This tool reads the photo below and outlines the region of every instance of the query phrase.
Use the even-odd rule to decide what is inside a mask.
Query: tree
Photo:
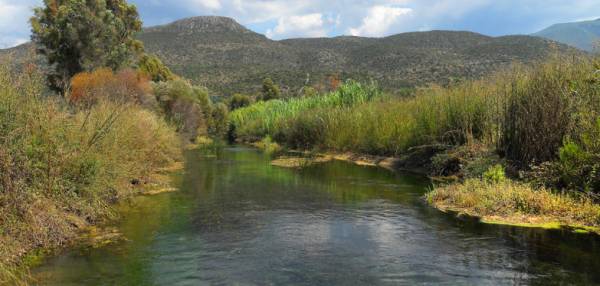
[[[263,82],[261,100],[266,101],[274,99],[279,99],[280,97],[280,91],[278,86],[274,84],[274,83],[271,78],[265,78]]]
[[[317,95],[318,95],[318,93],[316,89],[312,87],[308,86],[307,86],[303,88],[302,92],[302,96],[305,97],[313,97]]]
[[[209,129],[209,133],[213,136],[219,138],[224,138],[227,134],[229,125],[227,119],[228,113],[228,109],[226,105],[222,103],[217,103],[212,111],[212,123]]]
[[[238,94],[234,94],[229,101],[229,110],[231,110],[232,111],[236,109],[245,107],[250,105],[251,103],[250,97],[246,95]]]
[[[150,77],[152,81],[157,82],[174,80],[175,76],[169,68],[163,64],[163,63],[156,55],[143,54],[138,64],[138,69]]]
[[[135,39],[134,35],[141,30],[142,24],[135,6],[127,4],[126,0],[44,0],[44,7],[34,8],[34,15],[30,20],[32,28],[32,40],[37,46],[39,53],[45,56],[52,69],[48,75],[49,85],[58,91],[64,91],[71,77],[76,74],[83,71],[90,71],[103,67],[108,67],[114,70],[130,66],[135,56],[142,52],[143,46],[140,41]]]

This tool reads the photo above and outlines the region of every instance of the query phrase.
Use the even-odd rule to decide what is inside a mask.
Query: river
[[[71,249],[49,259],[31,272],[40,285],[387,285],[515,285],[589,284],[600,283],[600,240],[596,236],[556,231],[481,224],[473,221],[463,221],[428,207],[422,198],[429,186],[429,181],[420,177],[335,161],[296,170],[271,166],[269,156],[256,150],[242,147],[220,148],[213,157],[204,151],[188,151],[185,171],[175,178],[180,191],[135,199],[121,207],[122,220],[117,225],[128,240],[100,248]]]

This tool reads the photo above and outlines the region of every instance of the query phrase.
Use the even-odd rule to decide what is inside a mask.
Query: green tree
[[[100,67],[108,67],[114,70],[130,65],[135,58],[143,49],[141,42],[135,39],[134,35],[141,30],[142,24],[135,6],[127,4],[126,0],[44,0],[44,5],[34,9],[34,15],[30,20],[32,28],[32,40],[37,46],[39,53],[45,56],[52,69],[48,75],[50,86],[58,90],[64,90],[71,77],[77,73],[84,71],[91,71]]]
[[[214,107],[212,111],[212,123],[209,127],[209,134],[217,138],[224,138],[227,134],[229,125],[227,120],[228,112],[228,107],[222,103],[217,103]]]
[[[279,87],[275,84],[274,83],[271,78],[265,78],[263,81],[262,89],[262,93],[261,100],[266,101],[274,99],[279,99],[280,97],[280,92]]]
[[[174,80],[175,76],[169,68],[163,64],[163,63],[158,57],[154,55],[145,54],[140,57],[138,65],[138,69],[143,73],[149,76],[152,81],[157,82]]]
[[[240,94],[234,94],[229,101],[229,110],[233,111],[234,110],[236,109],[245,107],[250,105],[251,104],[251,100],[249,96]]]
[[[313,97],[317,95],[318,95],[318,93],[316,89],[312,87],[308,86],[307,86],[303,88],[302,92],[302,96],[307,97]]]

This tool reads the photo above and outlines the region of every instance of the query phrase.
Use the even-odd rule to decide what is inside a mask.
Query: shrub
[[[113,216],[110,204],[133,193],[131,180],[150,181],[151,174],[181,158],[177,135],[174,130],[155,114],[133,103],[115,103],[100,97],[95,104],[85,109],[64,108],[57,97],[43,97],[44,90],[40,74],[12,75],[0,67],[0,214],[0,257],[0,269],[15,262],[22,253],[38,247],[51,247],[63,245],[76,234],[73,219],[86,223],[98,221]],[[4,274],[0,272],[0,281],[4,280]]]
[[[208,93],[205,89],[193,86],[186,81],[181,79],[177,79],[173,81],[154,83],[153,85],[154,93],[167,118],[176,125],[177,129],[186,139],[193,140],[199,136],[208,134],[208,130],[213,123],[212,117],[213,109]]]
[[[491,167],[485,172],[483,174],[483,179],[488,182],[494,183],[498,183],[502,182],[506,180],[505,168],[502,165],[498,164]]]
[[[251,104],[251,100],[249,96],[240,94],[234,94],[229,100],[229,110],[232,111],[241,108],[249,106]]]
[[[169,81],[174,80],[175,76],[168,67],[164,65],[158,57],[154,55],[145,54],[141,56],[138,64],[138,68],[140,72],[150,78],[153,82]]]
[[[228,113],[228,109],[226,105],[222,103],[217,103],[212,111],[212,123],[209,129],[209,134],[215,137],[220,138],[225,138],[229,130],[229,125],[227,119]]]
[[[75,75],[71,80],[70,102],[79,106],[89,107],[99,101],[104,100],[126,103],[132,102],[145,105],[153,105],[152,89],[148,79],[143,75],[131,69],[125,69],[115,74],[109,69],[104,68],[89,72],[83,72]]]
[[[278,86],[273,82],[271,78],[265,78],[262,85],[262,89],[261,100],[263,101],[267,101],[280,98],[280,90]]]

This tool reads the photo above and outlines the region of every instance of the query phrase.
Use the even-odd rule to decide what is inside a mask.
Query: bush
[[[241,108],[249,106],[252,102],[250,97],[246,95],[238,94],[234,94],[229,100],[229,110],[232,111]]]
[[[502,165],[498,164],[491,167],[485,172],[483,174],[483,179],[488,182],[494,183],[498,183],[502,182],[506,180],[505,168]]]
[[[69,109],[62,106],[56,97],[45,97],[41,77],[37,72],[16,76],[0,68],[0,214],[0,258],[0,269],[16,261],[21,253],[40,247],[44,248],[63,245],[76,234],[72,218],[90,223],[112,216],[110,204],[133,193],[131,180],[149,181],[152,174],[182,158],[176,132],[158,116],[134,103],[115,103],[99,97],[95,104],[85,109]]]
[[[265,78],[263,82],[262,89],[261,100],[263,101],[267,101],[280,98],[280,91],[279,87],[269,78]]]
[[[138,67],[139,71],[148,77],[155,82],[168,81],[175,80],[175,76],[168,67],[164,65],[160,59],[154,55],[143,54],[139,60]]]
[[[200,136],[208,134],[208,130],[213,123],[212,117],[213,109],[207,90],[199,87],[195,87],[182,79],[178,79],[173,81],[154,83],[153,85],[154,93],[167,118],[176,125],[177,129],[187,139],[192,140]]]
[[[155,101],[151,94],[152,90],[149,80],[142,74],[130,69],[123,70],[115,74],[109,69],[104,68],[89,72],[84,72],[76,74],[71,80],[70,102],[79,106],[89,107],[98,102],[104,100],[109,100],[114,102],[129,103],[136,103],[150,106],[154,105]]]
[[[212,111],[212,123],[209,129],[209,134],[217,138],[225,138],[229,130],[229,125],[227,119],[228,113],[228,109],[226,105],[222,103],[217,103]]]

